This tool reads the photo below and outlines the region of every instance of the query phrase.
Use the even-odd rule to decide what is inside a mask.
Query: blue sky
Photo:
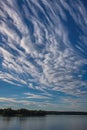
[[[86,0],[25,0],[0,0],[0,107],[3,108],[7,107],[18,108],[38,109],[51,110],[72,110],[87,111],[87,4]]]

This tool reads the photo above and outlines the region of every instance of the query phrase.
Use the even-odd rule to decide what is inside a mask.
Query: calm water
[[[87,116],[65,116],[61,115],[63,116],[54,116],[38,117],[14,117],[8,118],[10,117],[0,117],[0,130],[87,130]]]

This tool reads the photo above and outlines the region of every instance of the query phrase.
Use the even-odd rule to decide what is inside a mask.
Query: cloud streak
[[[79,88],[87,87],[87,80],[84,80],[84,75],[87,75],[87,69],[85,69],[87,65],[87,42],[86,44],[87,38],[87,12],[82,2],[78,0],[76,1],[68,1],[61,0],[52,2],[48,0],[44,0],[38,1],[40,0],[33,1],[29,0],[29,1],[26,0],[21,2],[17,0],[13,1],[7,0],[5,1],[1,0],[0,3],[0,60],[0,80],[16,85],[21,86],[26,86],[29,88],[38,90],[46,92],[50,90],[55,91],[59,91],[63,93],[68,94],[75,96],[79,96],[86,95],[86,88],[84,92]],[[47,98],[42,95],[30,95],[29,98]]]

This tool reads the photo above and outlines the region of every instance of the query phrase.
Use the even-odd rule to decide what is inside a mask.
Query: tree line
[[[36,110],[31,110],[25,109],[21,108],[23,109],[14,110],[10,108],[6,108],[4,109],[0,109],[0,115],[5,116],[40,116],[53,115],[87,115],[87,112],[83,112],[79,111],[81,112],[75,111],[50,111]]]

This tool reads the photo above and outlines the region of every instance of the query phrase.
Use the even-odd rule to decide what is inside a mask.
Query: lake
[[[81,115],[60,115],[54,116],[56,115],[47,115],[49,116],[39,117],[1,117],[0,115],[0,130],[87,130],[87,116]]]

